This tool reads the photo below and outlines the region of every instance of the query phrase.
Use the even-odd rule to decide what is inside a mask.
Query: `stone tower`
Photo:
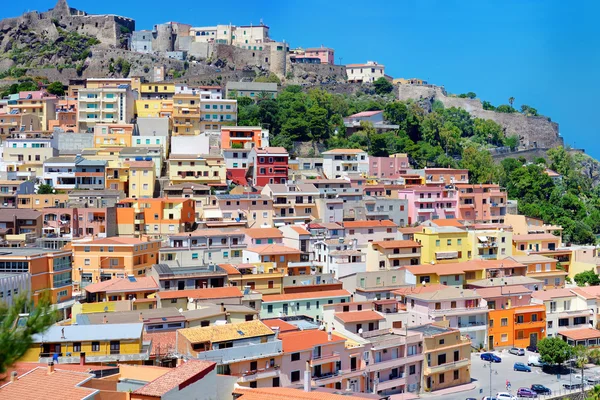
[[[50,12],[54,15],[58,15],[67,16],[71,15],[71,9],[68,4],[66,0],[58,0],[55,6]]]

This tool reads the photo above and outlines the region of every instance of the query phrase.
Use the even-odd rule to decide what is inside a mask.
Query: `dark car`
[[[537,393],[534,391],[530,389],[526,388],[519,388],[517,392],[517,396],[520,397],[533,398],[537,397]]]
[[[543,385],[538,384],[534,384],[531,386],[531,390],[538,394],[542,394],[549,395],[551,394],[551,390]]]
[[[531,372],[531,368],[523,363],[515,363],[513,369],[515,370],[513,371]]]
[[[536,345],[531,345],[526,347],[527,350],[533,352],[538,353],[538,349]]]
[[[492,353],[482,353],[480,357],[481,357],[482,360],[486,361],[490,361],[495,363],[499,363],[502,361],[501,358],[496,355]]]
[[[581,383],[572,383],[570,384],[563,384],[563,387],[567,390],[575,390],[583,388]]]

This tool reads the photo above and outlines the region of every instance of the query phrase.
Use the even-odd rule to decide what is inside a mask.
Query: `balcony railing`
[[[488,307],[459,307],[461,308],[438,309],[433,310],[429,310],[431,315],[445,315],[460,314],[479,313],[488,311]]]
[[[340,353],[338,352],[334,352],[326,355],[314,356],[314,354],[311,360],[310,363],[311,366],[315,366],[324,364],[334,362],[340,361]]]
[[[426,366],[425,371],[431,373],[440,373],[468,366],[470,363],[470,359],[463,359],[457,361],[446,363],[440,365],[434,366]]]

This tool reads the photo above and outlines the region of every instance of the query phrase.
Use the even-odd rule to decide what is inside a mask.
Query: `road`
[[[502,358],[502,362],[492,364],[491,388],[492,397],[499,392],[505,392],[507,379],[511,384],[511,394],[516,395],[517,390],[522,387],[529,387],[533,384],[540,384],[550,388],[554,393],[563,388],[562,385],[571,381],[576,384],[575,376],[581,374],[573,369],[572,376],[566,375],[561,375],[560,379],[555,375],[544,373],[540,367],[531,367],[532,373],[513,371],[513,366],[515,362],[521,362],[527,364],[528,357],[537,354],[526,351],[525,356],[516,356],[503,351],[501,352],[496,351],[495,354]],[[472,390],[456,393],[446,394],[443,396],[444,400],[464,400],[468,398],[474,398],[479,400],[486,396],[490,396],[490,375],[489,362],[481,361],[479,353],[473,353],[471,359],[471,374],[472,382],[476,384],[476,388]],[[585,370],[586,375],[600,374],[600,367]],[[429,397],[435,399],[435,392],[422,398]]]

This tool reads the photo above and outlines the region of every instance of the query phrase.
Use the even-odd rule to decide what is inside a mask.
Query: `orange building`
[[[111,147],[132,147],[132,137],[134,128],[134,124],[97,124],[94,128],[94,147],[98,148]]]
[[[161,244],[161,240],[143,240],[135,238],[113,237],[104,239],[73,241],[71,245],[73,252],[73,278],[76,287],[82,288],[90,284],[110,279],[114,277],[119,277],[123,278],[129,275],[144,276],[154,264],[158,263],[158,255]]]
[[[457,219],[473,222],[484,222],[502,223],[506,214],[507,200],[507,192],[495,184],[455,184],[458,195],[458,208]]]
[[[240,148],[247,149],[268,147],[268,131],[264,131],[261,127],[233,126],[223,126],[221,129],[221,148],[224,149]]]
[[[78,132],[77,103],[77,99],[70,98],[66,98],[58,101],[58,105],[56,107],[56,119],[52,119],[48,121],[48,129],[51,130],[58,127],[66,132]]]
[[[117,231],[119,236],[130,235],[128,236],[145,234],[155,236],[173,234],[192,231],[195,223],[195,201],[192,199],[178,198],[145,198],[141,199],[126,199],[116,204]]]
[[[251,247],[243,250],[243,259],[245,263],[263,263],[274,262],[278,268],[282,269],[286,275],[301,275],[303,274],[310,275],[311,271],[311,262],[301,262],[301,252],[299,249],[277,244],[265,244]]]
[[[518,347],[523,348],[530,345],[534,345],[540,340],[545,337],[545,329],[546,325],[545,316],[545,305],[527,305],[513,308],[490,310],[488,318],[489,322],[488,333],[488,347],[490,350],[499,348],[512,347]]]

